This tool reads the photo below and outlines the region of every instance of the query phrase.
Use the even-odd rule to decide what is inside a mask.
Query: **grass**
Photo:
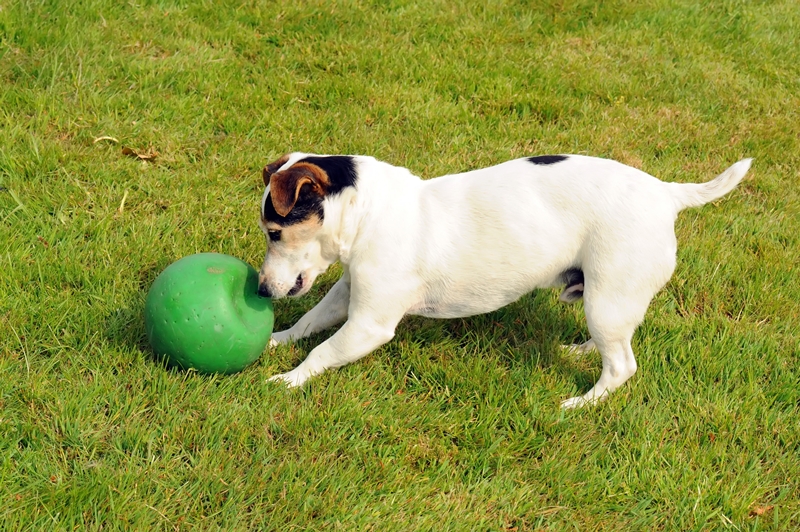
[[[797,530],[800,526],[800,289],[796,279],[800,220],[800,14],[794,1],[696,3],[682,0],[533,2],[274,2],[0,2],[0,530],[272,530]],[[265,384],[266,378],[299,362],[325,335],[265,355],[258,364],[235,376],[217,377],[167,370],[153,360],[145,339],[141,315],[147,290],[157,273],[177,258],[200,251],[222,251],[259,265],[266,244],[256,225],[262,165],[291,150],[374,155],[427,177],[484,166],[525,155],[573,152],[616,158],[669,181],[706,181],[743,156],[756,158],[750,178],[723,201],[681,214],[677,226],[680,248],[677,272],[653,302],[633,341],[641,370],[627,385],[599,407],[562,413],[559,400],[589,388],[601,370],[597,355],[575,360],[558,351],[558,344],[587,338],[581,306],[561,306],[552,291],[537,292],[493,314],[451,321],[404,319],[392,342],[358,363],[315,379],[298,392]],[[334,266],[309,297],[276,303],[277,327],[287,327],[318,300],[339,274]],[[122,147],[159,153],[151,163],[122,155]]]

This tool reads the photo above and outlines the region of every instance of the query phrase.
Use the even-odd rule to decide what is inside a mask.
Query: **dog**
[[[325,296],[290,329],[273,334],[271,345],[287,343],[345,322],[331,337],[314,348],[297,368],[269,379],[294,387],[323,372],[356,361],[392,339],[397,325],[405,315],[445,318],[465,317],[497,310],[537,288],[564,287],[560,299],[568,303],[582,299],[591,340],[571,348],[576,354],[599,350],[603,367],[598,382],[585,394],[562,401],[563,409],[596,403],[626,382],[638,368],[630,342],[654,295],[666,284],[675,269],[677,244],[673,226],[679,211],[711,202],[730,192],[747,175],[752,159],[738,161],[713,180],[702,184],[667,183],[639,170],[611,160],[579,155],[551,155],[522,158],[483,169],[423,180],[405,169],[365,156],[291,153],[264,167],[260,224],[269,244],[259,275],[258,294],[270,298],[298,297],[308,292],[317,276],[338,260],[344,273]]]

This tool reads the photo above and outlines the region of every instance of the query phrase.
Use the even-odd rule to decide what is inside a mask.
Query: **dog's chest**
[[[524,294],[526,290],[488,290],[473,286],[472,288],[458,289],[452,286],[445,290],[434,289],[428,291],[422,299],[408,310],[406,314],[435,318],[458,318],[472,316],[496,310],[514,301]]]
[[[425,301],[415,305],[406,313],[410,315],[415,315],[432,318],[453,318],[470,316],[484,312],[479,310],[472,309],[467,305],[444,304],[434,301]]]

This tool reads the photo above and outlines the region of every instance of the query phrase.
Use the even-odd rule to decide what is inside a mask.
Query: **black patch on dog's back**
[[[561,273],[561,280],[566,286],[559,298],[562,301],[569,303],[574,303],[583,297],[584,289],[584,274],[582,270],[578,268],[571,268]]]
[[[531,163],[537,165],[552,165],[564,161],[569,157],[562,155],[544,155],[542,156],[533,156],[526,159]]]
[[[328,176],[330,183],[326,191],[326,195],[334,195],[339,193],[345,188],[349,186],[355,186],[357,177],[354,158],[351,156],[343,156],[310,156],[304,158],[297,162],[305,162],[316,165],[324,171]]]

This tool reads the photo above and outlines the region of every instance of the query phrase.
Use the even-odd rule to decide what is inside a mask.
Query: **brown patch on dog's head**
[[[319,167],[310,163],[300,162],[285,170],[272,174],[269,180],[273,206],[278,215],[286,217],[294,207],[303,188],[307,186],[307,192],[320,198],[324,196],[329,184],[328,175]]]
[[[264,167],[262,171],[262,176],[265,186],[269,185],[271,176],[281,167],[288,162],[289,158],[289,153]]]
[[[356,164],[353,156],[326,156],[304,155],[290,166],[286,167],[296,154],[289,154],[266,166],[263,171],[264,181],[267,187],[263,196],[261,210],[263,220],[273,222],[284,227],[299,223],[316,216],[321,222],[324,218],[324,200],[335,196],[348,187],[355,187],[357,179]]]

